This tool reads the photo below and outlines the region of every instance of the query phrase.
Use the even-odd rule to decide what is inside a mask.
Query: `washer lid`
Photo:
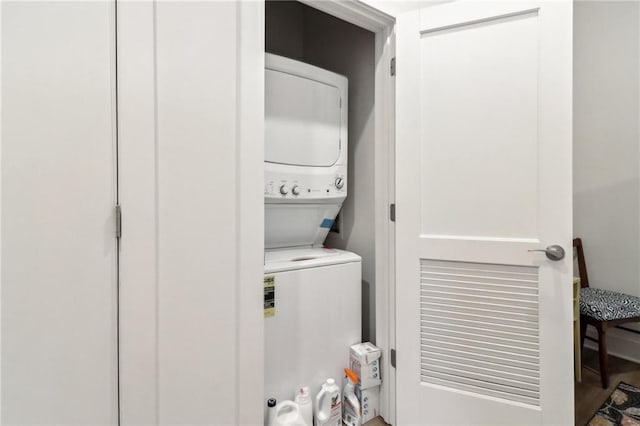
[[[357,262],[361,262],[361,258],[354,253],[342,250],[330,248],[309,248],[295,248],[272,250],[265,251],[265,274],[294,270],[311,268],[346,263]]]
[[[341,98],[340,91],[337,87],[305,77],[271,69],[265,69],[265,161],[275,163],[302,166],[329,167],[335,164],[340,156],[341,143],[340,139],[341,127]]]

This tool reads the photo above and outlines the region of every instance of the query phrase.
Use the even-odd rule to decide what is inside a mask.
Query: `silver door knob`
[[[561,246],[557,245],[550,245],[545,249],[541,249],[527,250],[530,252],[543,252],[546,254],[547,258],[553,261],[557,261],[562,260],[565,256],[565,250]]]

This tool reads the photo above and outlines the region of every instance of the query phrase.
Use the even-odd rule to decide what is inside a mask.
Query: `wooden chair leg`
[[[607,340],[606,336],[607,332],[607,327],[606,323],[597,323],[596,328],[598,332],[599,354],[600,371],[602,386],[606,389],[609,385],[608,359],[607,346]]]

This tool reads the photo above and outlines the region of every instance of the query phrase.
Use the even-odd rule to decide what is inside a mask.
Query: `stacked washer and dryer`
[[[293,398],[296,387],[309,386],[313,398],[327,378],[334,378],[340,385],[344,367],[348,365],[350,345],[361,342],[361,258],[356,254],[322,246],[347,194],[347,78],[302,62],[266,53],[265,62],[265,181],[264,189],[265,209],[265,399],[274,398],[279,402]]]

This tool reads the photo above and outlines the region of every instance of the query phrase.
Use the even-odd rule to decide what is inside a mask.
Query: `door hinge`
[[[390,352],[390,363],[393,368],[396,368],[396,351],[395,349],[391,349]]]
[[[115,227],[116,239],[120,239],[122,235],[122,216],[121,207],[118,203],[115,207]]]
[[[390,61],[390,74],[391,76],[395,76],[396,74],[396,59],[394,56]]]
[[[395,222],[396,218],[396,208],[395,203],[391,203],[393,204],[390,204],[390,220],[393,222]]]

